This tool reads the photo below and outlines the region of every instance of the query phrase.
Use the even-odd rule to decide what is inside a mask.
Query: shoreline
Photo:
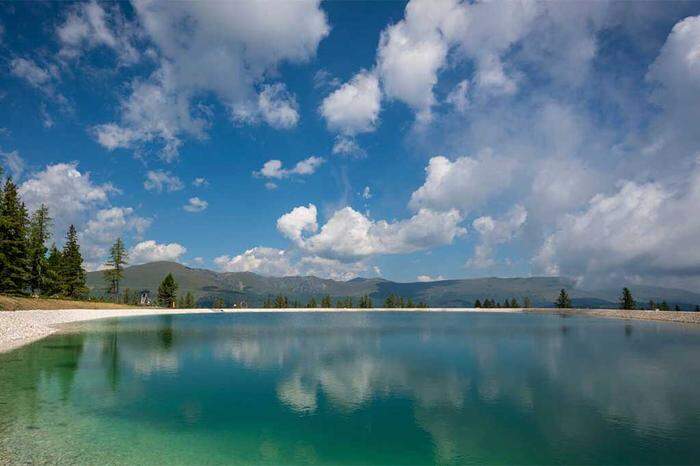
[[[254,313],[337,312],[461,312],[484,313],[515,313],[556,314],[568,316],[583,316],[613,318],[627,320],[641,320],[690,324],[700,324],[700,313],[695,312],[600,309],[511,308],[387,308],[362,309],[316,308],[317,309],[299,308],[271,309],[258,308],[234,309],[177,309],[155,308],[114,308],[110,309],[23,310],[19,311],[0,311],[0,353],[8,352],[46,337],[60,330],[63,324],[118,317],[189,314]]]

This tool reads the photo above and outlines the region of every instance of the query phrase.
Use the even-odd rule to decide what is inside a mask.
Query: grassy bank
[[[108,309],[131,308],[135,306],[100,302],[42,298],[17,297],[0,295],[0,310],[10,311],[19,310],[34,310],[41,309],[46,310],[69,309]]]

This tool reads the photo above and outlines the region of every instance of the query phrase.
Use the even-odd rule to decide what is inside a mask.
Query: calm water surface
[[[0,464],[28,463],[93,464],[290,464],[556,464],[696,464],[700,462],[700,329],[671,324],[546,315],[425,313],[357,314],[302,313],[298,314],[239,314],[125,318],[84,323],[68,334],[53,336],[0,357]]]

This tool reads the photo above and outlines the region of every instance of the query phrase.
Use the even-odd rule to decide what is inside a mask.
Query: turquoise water
[[[700,330],[671,324],[549,315],[425,313],[298,314],[218,314],[123,318],[81,324],[68,334],[53,336],[0,357],[0,464],[28,463],[75,464],[564,464],[691,464],[700,462]]]

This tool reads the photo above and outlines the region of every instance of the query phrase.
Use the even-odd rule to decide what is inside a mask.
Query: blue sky
[[[130,3],[7,3],[0,9],[0,161],[15,178],[30,209],[46,202],[54,214],[59,243],[68,222],[78,225],[89,269],[98,269],[112,240],[121,235],[131,249],[132,263],[173,259],[197,267],[278,275],[307,274],[343,279],[373,275],[403,281],[486,276],[567,275],[593,286],[619,281],[695,288],[700,282],[699,220],[697,215],[700,137],[700,5],[696,3],[540,3],[536,2],[476,3],[449,1],[437,2],[168,3],[145,1]]]

